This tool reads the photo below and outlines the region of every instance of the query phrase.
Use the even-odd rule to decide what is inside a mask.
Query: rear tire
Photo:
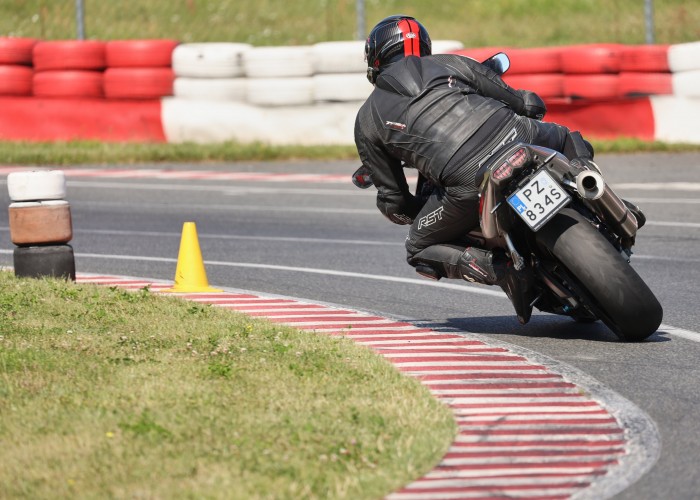
[[[626,341],[641,341],[653,334],[661,323],[663,315],[662,307],[647,285],[617,251],[584,217],[574,210],[569,208],[563,210],[537,233],[538,243],[551,252],[579,282],[589,296],[584,298],[595,302],[590,306],[602,312],[601,319],[617,336]]]

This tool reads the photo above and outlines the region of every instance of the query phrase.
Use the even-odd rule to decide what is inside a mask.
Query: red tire
[[[670,72],[668,56],[669,45],[639,45],[637,46],[628,46],[623,48],[621,54],[621,64],[620,68],[621,72],[638,72],[655,73]]]
[[[564,75],[555,73],[549,74],[517,74],[511,75],[507,72],[503,80],[509,85],[517,89],[528,90],[533,91],[543,98],[564,97]]]
[[[497,53],[502,52],[509,54],[510,49],[506,47],[482,47],[478,48],[472,48],[464,49],[453,52],[455,54],[465,56],[481,62]]]
[[[0,95],[9,96],[27,96],[32,94],[32,83],[34,71],[29,67],[17,65],[0,65]]]
[[[112,99],[155,99],[173,94],[174,72],[169,68],[108,68],[104,74],[104,89],[106,97]]]
[[[593,74],[590,75],[565,75],[564,80],[564,93],[566,97],[570,97],[576,99],[605,99],[614,98],[619,95],[619,75]]]
[[[103,72],[95,71],[65,70],[63,71],[44,71],[35,73],[33,81],[33,92],[35,96],[40,97],[99,98],[103,97]]]
[[[170,67],[172,64],[172,55],[174,48],[178,45],[179,41],[164,39],[158,39],[154,40],[134,40],[112,41],[106,43],[106,63],[108,67]]]
[[[49,41],[45,42],[38,42],[33,48],[33,63],[36,71],[63,70],[100,70],[105,68],[105,43],[100,41]]]
[[[561,72],[561,53],[562,49],[557,47],[543,48],[513,49],[506,52],[511,60],[511,66],[507,74],[532,74],[555,73]]]
[[[668,95],[673,94],[673,90],[672,77],[671,73],[645,73],[625,72],[619,74],[619,95],[622,97],[629,97],[653,95]]]
[[[616,73],[620,72],[621,62],[622,45],[616,44],[597,44],[595,45],[586,45],[567,47],[562,48],[561,58],[562,72],[570,74],[597,74]]]
[[[0,65],[32,65],[32,51],[34,46],[38,40],[31,38],[20,38],[0,37]]]

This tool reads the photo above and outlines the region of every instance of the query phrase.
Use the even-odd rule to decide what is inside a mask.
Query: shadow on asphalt
[[[621,343],[618,337],[607,328],[602,322],[586,323],[578,323],[573,320],[550,315],[533,315],[529,323],[525,325],[520,325],[515,316],[493,316],[450,318],[445,322],[439,325],[444,328],[455,329],[481,334],[489,334],[495,337],[512,335],[531,338],[574,339],[596,342],[609,343]],[[647,339],[643,343],[654,343],[670,341],[672,339],[657,333]]]

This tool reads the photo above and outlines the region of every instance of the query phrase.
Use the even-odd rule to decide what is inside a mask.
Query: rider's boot
[[[531,317],[534,294],[533,278],[529,267],[517,272],[512,263],[502,252],[496,253],[478,248],[468,247],[460,258],[459,265],[462,276],[467,281],[500,286],[509,297],[515,309],[518,319],[521,324],[527,323]]]
[[[473,282],[490,285],[499,285],[504,278],[506,271],[505,260],[499,258],[495,259],[494,253],[483,249],[472,247],[468,247],[460,257],[459,262],[459,269],[463,279]]]

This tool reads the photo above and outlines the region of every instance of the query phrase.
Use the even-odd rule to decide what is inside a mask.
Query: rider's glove
[[[540,120],[542,120],[546,112],[546,106],[543,100],[534,92],[526,90],[521,90],[520,92],[523,99],[523,115],[529,118]]]

